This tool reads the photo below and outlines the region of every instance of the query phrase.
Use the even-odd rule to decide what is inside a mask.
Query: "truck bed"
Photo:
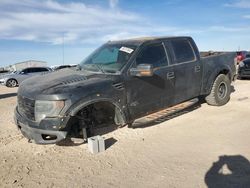
[[[213,51],[202,51],[204,52],[200,52],[200,57],[203,58],[210,57],[211,56],[215,56],[227,53],[233,53],[231,52],[227,52]]]
[[[231,70],[228,72],[232,74],[229,75],[232,82],[235,77],[236,73],[236,60],[235,62],[236,53],[234,52],[212,52],[214,53],[208,52],[201,52],[201,63],[203,66],[203,78],[202,94],[206,94],[210,89],[211,85],[207,83],[213,83],[210,81],[215,79],[213,78],[216,77],[222,69],[222,66],[223,68]]]

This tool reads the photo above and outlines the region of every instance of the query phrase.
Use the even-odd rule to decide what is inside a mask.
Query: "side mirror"
[[[153,66],[150,64],[139,64],[136,68],[132,68],[130,69],[130,73],[132,76],[141,77],[149,77],[153,76]]]
[[[22,71],[21,73],[20,71],[20,74],[24,74],[26,73]]]

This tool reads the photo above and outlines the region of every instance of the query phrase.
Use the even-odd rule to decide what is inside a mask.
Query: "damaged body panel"
[[[154,38],[134,39],[122,41],[112,41],[105,44],[99,48],[83,61],[79,66],[77,70],[65,69],[34,77],[23,82],[18,89],[18,103],[15,113],[15,122],[25,137],[39,144],[46,144],[55,143],[74,133],[84,137],[92,135],[95,128],[101,126],[105,126],[112,124],[119,126],[130,124],[136,119],[157,111],[200,96],[204,97],[209,104],[219,106],[228,102],[230,95],[228,88],[235,76],[234,53],[222,53],[205,57],[200,57],[200,53],[191,37],[167,37],[165,38]],[[219,75],[225,75],[223,78],[217,79]],[[210,95],[215,92],[218,96]]]

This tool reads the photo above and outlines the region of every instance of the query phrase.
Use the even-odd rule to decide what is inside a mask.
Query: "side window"
[[[35,68],[34,72],[42,72],[44,70],[41,68]]]
[[[21,71],[24,72],[22,73],[27,74],[29,69],[25,69]]]
[[[38,72],[38,69],[36,68],[30,68],[29,71],[29,73],[33,73]]]
[[[27,71],[27,73],[33,73],[34,72],[33,68],[28,68]]]
[[[46,68],[40,68],[39,67],[38,72],[44,72],[49,70]]]
[[[167,59],[166,55],[165,50],[162,44],[155,44],[153,45],[147,46],[147,47],[143,49],[141,53],[140,53],[136,59],[137,66],[139,64],[151,64],[154,66],[152,67],[157,67],[169,65],[167,63]]]
[[[195,55],[192,47],[188,40],[172,40],[171,43],[173,51],[175,58],[175,63],[181,63],[195,60]]]

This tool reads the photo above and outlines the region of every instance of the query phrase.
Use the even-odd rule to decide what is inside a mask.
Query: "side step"
[[[197,98],[181,103],[177,105],[164,109],[155,113],[153,113],[138,119],[136,119],[132,125],[132,127],[138,127],[141,125],[143,125],[151,123],[160,123],[172,118],[171,117],[172,115],[176,115],[175,117],[179,115],[181,115],[177,113],[180,112],[192,106],[194,106],[199,102],[198,98]]]

